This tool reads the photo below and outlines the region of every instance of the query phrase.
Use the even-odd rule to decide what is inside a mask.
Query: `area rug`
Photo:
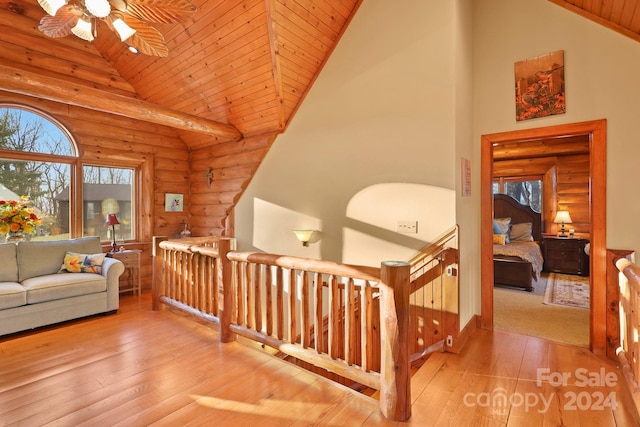
[[[589,277],[585,277],[558,273],[551,273],[548,278],[543,304],[568,306],[571,307],[589,309],[590,304],[589,301]]]

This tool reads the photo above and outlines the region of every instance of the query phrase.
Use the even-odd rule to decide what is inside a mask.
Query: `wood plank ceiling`
[[[181,24],[159,24],[154,26],[164,35],[169,51],[167,58],[132,54],[102,22],[98,23],[98,36],[91,44],[73,36],[56,39],[47,38],[38,29],[38,23],[45,13],[36,0],[0,0],[0,89],[81,106],[110,112],[174,127],[183,141],[192,149],[246,137],[283,132],[360,5],[361,0],[191,0],[198,9],[191,19]],[[132,111],[137,109],[152,112],[137,115]],[[89,99],[100,99],[99,105],[92,105]]]
[[[640,41],[640,0],[549,0],[549,1],[620,33],[632,38],[637,41]]]

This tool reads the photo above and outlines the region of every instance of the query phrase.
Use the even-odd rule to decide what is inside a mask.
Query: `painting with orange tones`
[[[565,96],[564,63],[564,50],[551,53],[515,63],[516,116],[517,121],[566,113]]]

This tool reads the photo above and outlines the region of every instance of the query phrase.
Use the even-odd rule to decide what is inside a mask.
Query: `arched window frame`
[[[132,214],[136,219],[136,226],[129,241],[140,241],[144,239],[151,240],[152,224],[153,194],[152,190],[153,176],[153,158],[137,153],[126,153],[121,150],[107,147],[103,148],[83,147],[63,123],[53,116],[41,110],[28,105],[8,102],[0,102],[0,108],[15,109],[23,110],[39,116],[55,125],[67,138],[71,145],[75,155],[69,156],[32,152],[0,149],[0,158],[28,161],[54,162],[68,164],[70,168],[70,228],[69,233],[71,238],[82,237],[84,228],[83,219],[83,166],[97,166],[134,169],[132,210]]]

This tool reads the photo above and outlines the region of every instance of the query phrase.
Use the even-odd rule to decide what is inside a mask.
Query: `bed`
[[[494,243],[493,247],[494,285],[521,288],[527,291],[533,291],[533,282],[539,278],[542,270],[543,262],[542,253],[540,249],[540,243],[542,238],[541,221],[541,214],[535,212],[528,206],[522,205],[510,196],[499,194],[494,194]]]

